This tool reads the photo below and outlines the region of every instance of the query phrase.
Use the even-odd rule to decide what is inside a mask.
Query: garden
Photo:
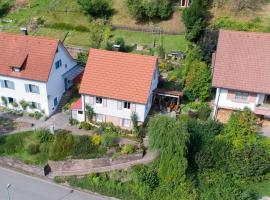
[[[109,157],[116,158],[120,156],[134,153],[143,152],[143,148],[139,148],[137,145],[127,144],[123,144],[119,145],[118,140],[119,136],[110,130],[106,131],[101,134],[97,131],[92,136],[82,135],[74,135],[65,130],[59,130],[52,134],[46,129],[37,129],[39,130],[23,132],[10,135],[0,136],[0,155],[21,160],[27,164],[40,165],[45,165],[50,160],[59,161],[57,160],[78,159],[93,159],[103,157]]]

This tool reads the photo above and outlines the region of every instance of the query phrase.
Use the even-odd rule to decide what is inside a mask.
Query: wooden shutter
[[[26,92],[30,92],[29,88],[29,84],[25,84],[25,90]]]
[[[123,108],[123,102],[121,101],[117,101],[117,104],[118,110],[122,110]]]

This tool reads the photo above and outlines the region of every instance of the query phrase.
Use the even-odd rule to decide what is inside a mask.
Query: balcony
[[[260,104],[262,105],[257,105],[254,110],[254,113],[258,115],[270,116],[270,104]]]

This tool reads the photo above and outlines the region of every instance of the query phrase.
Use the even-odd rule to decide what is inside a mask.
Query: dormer
[[[10,67],[13,72],[21,72],[24,68],[27,61],[28,55],[27,53],[21,52],[22,53],[18,53],[11,62]]]

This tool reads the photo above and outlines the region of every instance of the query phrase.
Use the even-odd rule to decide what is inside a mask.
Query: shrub
[[[124,154],[130,154],[135,152],[135,147],[134,146],[130,144],[127,144],[123,146],[121,150],[121,153]]]
[[[89,15],[96,18],[106,18],[110,17],[113,13],[113,11],[112,4],[110,0],[78,0],[78,2],[80,5],[83,11]]]
[[[69,118],[69,124],[71,125],[75,125],[79,124],[79,121],[75,119],[71,118]]]
[[[94,109],[89,105],[87,105],[86,108],[86,115],[88,120],[91,121],[92,121],[94,113]]]
[[[77,59],[78,63],[82,65],[83,66],[85,66],[87,62],[88,57],[88,53],[84,53],[80,52],[79,54],[78,52]]]
[[[91,124],[87,122],[84,122],[84,121],[80,123],[81,127],[85,130],[91,130],[92,128]]]
[[[30,144],[27,148],[27,152],[31,155],[34,155],[40,152],[40,144],[36,143],[34,143]]]
[[[33,115],[34,118],[38,120],[39,119],[44,115],[40,112],[39,111],[35,111]]]
[[[88,158],[92,158],[96,157],[97,153],[97,149],[95,145],[91,143],[91,137],[84,135],[85,136],[80,136],[77,138],[76,139],[72,149],[72,157],[75,158],[84,159]]]
[[[5,97],[1,97],[2,104],[5,106],[7,106],[8,102],[6,98]]]
[[[74,30],[81,32],[90,32],[90,29],[88,27],[81,25],[77,26],[75,26]]]
[[[0,3],[0,18],[7,14],[10,9],[11,9],[12,5],[9,0],[1,0]]]
[[[204,121],[208,119],[211,113],[211,109],[208,105],[208,107],[200,107],[198,110],[198,117],[200,120],[204,120]]]
[[[50,154],[50,159],[55,160],[62,160],[66,159],[67,156],[71,155],[72,148],[74,143],[74,137],[69,132],[65,131],[59,131],[61,132],[57,133],[54,143],[53,142],[52,148]]]
[[[23,137],[24,137],[22,133],[18,134],[10,135],[11,136],[7,137],[5,145],[5,152],[8,154],[12,154],[23,150],[24,145],[23,144]]]
[[[119,37],[115,39],[114,44],[119,45],[120,45],[120,49],[118,49],[122,52],[123,52],[127,49],[125,47],[125,42],[123,38],[121,37]]]
[[[37,138],[39,142],[39,143],[43,143],[52,142],[54,139],[54,135],[50,133],[51,132],[47,129],[39,129],[35,131]]]
[[[91,140],[94,145],[100,145],[101,143],[101,136],[96,134],[93,135]]]
[[[21,100],[19,103],[24,111],[25,110],[26,110],[29,105],[29,103],[24,100]]]
[[[111,134],[106,133],[102,135],[101,138],[101,144],[104,146],[109,147],[114,145],[114,143],[115,137]]]
[[[13,102],[12,105],[15,109],[16,108],[19,106],[17,102]]]

